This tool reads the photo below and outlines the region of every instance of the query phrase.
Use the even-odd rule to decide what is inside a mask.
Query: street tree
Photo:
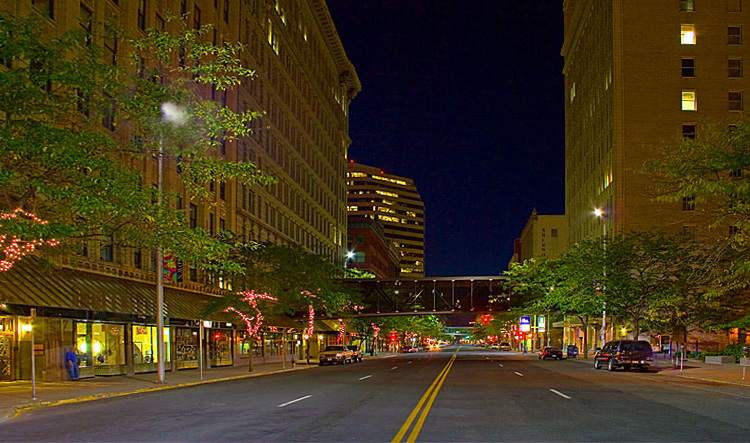
[[[714,315],[705,323],[706,327],[726,330],[736,327],[743,342],[750,327],[750,120],[745,117],[727,126],[703,124],[694,138],[684,138],[677,143],[660,147],[658,158],[645,162],[643,169],[655,183],[653,189],[656,200],[666,202],[695,201],[696,210],[705,214],[719,241],[731,245],[734,250],[731,268],[720,274],[709,294]]]
[[[202,99],[201,93],[213,89],[221,94],[243,81],[250,81],[253,73],[243,67],[238,57],[240,45],[213,45],[206,34],[210,28],[188,29],[182,21],[172,21],[180,29],[174,33],[151,29],[145,37],[130,38],[112,26],[92,23],[92,34],[69,33],[57,38],[46,38],[39,18],[0,18],[0,59],[6,67],[0,71],[0,210],[7,212],[20,208],[50,222],[32,232],[24,231],[29,224],[3,223],[3,230],[27,237],[59,240],[67,250],[77,249],[82,241],[112,238],[116,244],[132,247],[153,248],[160,247],[198,267],[207,265],[240,273],[241,269],[225,258],[232,247],[203,229],[189,227],[184,210],[176,204],[179,195],[166,193],[162,204],[158,204],[158,191],[144,175],[142,165],[164,154],[167,164],[179,169],[178,184],[172,187],[192,201],[211,201],[208,192],[211,183],[235,182],[252,186],[270,183],[272,179],[250,162],[227,162],[220,153],[225,143],[250,134],[250,122],[261,115],[255,112],[236,113],[219,103]],[[106,57],[92,39],[117,41],[121,52],[115,56]]]

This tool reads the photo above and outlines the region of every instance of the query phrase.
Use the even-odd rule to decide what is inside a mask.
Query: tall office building
[[[58,37],[70,29],[90,33],[90,43],[100,46],[110,63],[124,66],[129,53],[124,39],[112,39],[95,30],[102,23],[116,23],[127,37],[144,36],[149,28],[178,31],[180,24],[167,18],[184,16],[191,28],[211,24],[214,28],[204,37],[214,42],[240,42],[246,46],[240,57],[244,66],[255,71],[257,77],[225,92],[205,87],[200,91],[205,100],[213,100],[237,112],[252,110],[266,113],[254,126],[253,136],[225,143],[217,154],[227,161],[251,161],[279,181],[273,186],[248,188],[232,182],[207,188],[212,196],[209,202],[194,201],[178,185],[174,158],[165,160],[165,192],[182,195],[178,200],[192,227],[201,227],[213,233],[227,229],[243,240],[300,245],[313,252],[343,263],[347,224],[346,181],[349,105],[362,86],[339,38],[325,0],[13,0],[0,2],[0,15],[40,17],[44,34]],[[31,309],[38,309],[36,341],[45,347],[46,365],[37,367],[49,380],[62,379],[61,348],[75,343],[84,356],[84,371],[87,375],[128,373],[152,369],[156,339],[154,293],[156,262],[153,254],[128,247],[111,238],[100,241],[86,241],[74,260],[62,258],[57,269],[35,273],[33,257],[23,261],[1,277],[0,298],[0,349],[7,350],[29,345],[27,334],[23,336],[17,326],[28,319]],[[210,279],[193,268],[187,268],[183,282],[165,284],[165,312],[169,319],[168,356],[172,369],[197,366],[197,322],[208,299],[229,288],[226,281]],[[214,365],[238,364],[257,343],[244,342],[242,326],[221,313],[214,315],[213,333],[207,336],[212,354],[206,356]],[[0,379],[28,378],[29,372],[18,354],[0,354]],[[157,183],[157,162],[148,155],[139,163],[144,183]],[[131,137],[116,116],[102,131],[112,131],[112,137]],[[272,331],[263,330],[269,343],[277,339]],[[33,276],[35,290],[29,290],[28,276]],[[2,69],[17,61],[3,60]]]
[[[386,173],[378,168],[350,162],[348,166],[348,212],[350,217],[355,218],[365,217],[380,221],[384,228],[385,237],[396,246],[399,255],[400,267],[399,277],[423,277],[425,273],[424,247],[425,221],[424,205],[415,185],[411,179]],[[355,241],[353,248],[357,246]]]
[[[675,144],[683,137],[694,138],[707,122],[725,127],[741,116],[744,110],[744,91],[748,87],[742,65],[750,56],[743,34],[750,17],[750,2],[739,0],[564,0],[564,14],[564,56],[566,136],[566,212],[569,217],[571,244],[592,236],[648,229],[656,226],[673,232],[683,230],[695,233],[699,239],[706,234],[694,200],[687,198],[681,202],[668,204],[655,202],[649,188],[649,177],[638,172],[645,160],[654,157],[654,146]],[[604,209],[603,221],[594,216],[595,207]]]

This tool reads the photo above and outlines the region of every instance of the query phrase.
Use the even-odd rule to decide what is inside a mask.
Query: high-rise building
[[[366,217],[381,222],[384,228],[385,237],[394,244],[398,251],[400,266],[399,277],[423,277],[425,273],[424,237],[425,233],[425,216],[424,205],[412,179],[386,173],[378,168],[350,162],[348,166],[348,213],[350,217]]]
[[[107,60],[122,66],[129,55],[126,42],[95,31],[102,23],[115,23],[127,37],[144,36],[149,28],[179,32],[179,24],[168,17],[186,17],[188,25],[196,29],[208,23],[213,27],[205,37],[215,43],[240,42],[246,47],[239,57],[245,67],[255,71],[255,78],[224,92],[202,85],[201,95],[237,112],[248,110],[264,112],[251,137],[226,142],[217,154],[227,161],[251,161],[278,180],[278,184],[248,188],[233,182],[208,187],[211,202],[194,201],[178,187],[174,159],[165,160],[164,190],[172,195],[182,192],[177,204],[185,211],[190,224],[216,234],[220,230],[230,230],[242,240],[300,245],[317,254],[342,262],[347,228],[346,181],[349,105],[362,86],[339,38],[325,0],[166,0],[155,1],[12,0],[0,2],[0,14],[11,16],[39,16],[46,36],[60,36],[71,29],[87,32],[91,43],[100,46]],[[73,261],[63,258],[58,268],[35,273],[36,259],[29,258],[4,274],[0,294],[0,330],[13,332],[36,309],[36,343],[42,343],[50,365],[38,368],[50,381],[63,378],[63,365],[55,365],[64,348],[74,343],[83,354],[85,375],[129,373],[152,369],[156,340],[154,294],[157,267],[154,254],[127,246],[111,238],[107,242],[86,241]],[[187,268],[182,282],[165,284],[165,315],[169,318],[167,356],[172,368],[197,367],[197,324],[201,310],[226,281],[212,279],[193,268]],[[258,355],[240,325],[220,313],[215,315],[212,334],[208,335],[212,364],[239,364],[251,354]],[[28,369],[18,355],[3,355],[0,380],[29,377]],[[157,162],[146,156],[135,168],[141,168],[144,183],[157,183]],[[0,334],[1,347],[8,350],[28,345],[28,336]],[[116,116],[101,131],[111,131],[120,124]],[[111,134],[130,138],[126,125]],[[4,59],[1,70],[18,62]],[[26,275],[33,275],[34,285],[29,285]]]
[[[706,0],[564,0],[564,14],[564,56],[566,136],[566,212],[569,216],[571,244],[588,237],[659,227],[671,232],[682,231],[695,232],[697,239],[705,235],[696,202],[688,198],[681,202],[667,204],[654,202],[655,195],[649,190],[650,178],[639,171],[645,160],[654,157],[654,146],[675,144],[683,137],[694,138],[707,123],[727,127],[744,112],[744,90],[749,88],[743,69],[744,60],[750,59],[750,47],[742,38],[750,20],[750,6],[739,0],[714,1]],[[596,207],[603,210],[604,227],[594,214]]]

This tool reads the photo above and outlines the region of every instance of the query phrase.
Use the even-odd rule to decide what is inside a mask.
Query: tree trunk
[[[634,340],[638,340],[639,338],[639,319],[640,318],[636,317],[634,323]]]
[[[740,327],[739,329],[738,327],[738,344],[743,345],[747,343],[747,335],[748,331],[747,328]]]
[[[586,322],[582,316],[578,316],[584,328],[584,342],[583,347],[584,355],[584,359],[588,358],[588,322]]]

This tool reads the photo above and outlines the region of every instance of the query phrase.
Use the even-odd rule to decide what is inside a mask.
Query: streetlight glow
[[[596,217],[601,217],[605,214],[604,213],[603,209],[599,208],[597,208],[594,211],[594,215],[595,213]]]

